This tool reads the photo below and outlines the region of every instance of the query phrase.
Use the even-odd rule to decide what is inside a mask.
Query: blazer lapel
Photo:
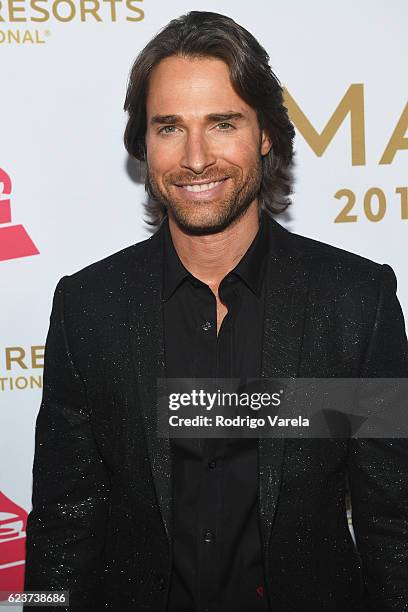
[[[308,274],[291,240],[291,234],[269,217],[271,243],[267,271],[267,289],[265,300],[264,330],[261,377],[272,378],[293,378],[298,376],[309,281]],[[259,438],[259,510],[264,553],[266,554],[279,495],[284,454],[285,439],[275,438]]]
[[[157,437],[157,378],[165,378],[165,356],[162,302],[162,225],[146,244],[144,254],[135,267],[134,274],[129,280],[129,331],[138,392],[154,486],[166,533],[170,541],[171,535],[172,474],[170,441],[168,437]],[[267,291],[265,304],[264,335],[262,354],[262,377],[296,377],[298,373],[308,289],[308,277],[294,249],[288,247],[291,234],[269,217],[271,247],[267,270]],[[276,438],[259,438],[259,507],[263,545],[266,552],[278,499],[284,450],[284,440]]]
[[[145,254],[130,280],[131,286],[129,304],[129,327],[131,347],[136,374],[137,390],[139,398],[153,480],[158,504],[167,536],[170,541],[171,513],[171,452],[169,438],[157,437],[157,413],[158,407],[157,378],[165,378],[165,358],[164,333],[161,298],[162,288],[162,236],[163,224],[146,244]]]

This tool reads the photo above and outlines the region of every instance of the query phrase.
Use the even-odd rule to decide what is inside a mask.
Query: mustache
[[[210,182],[215,182],[224,180],[228,178],[232,178],[236,176],[237,172],[235,172],[231,169],[221,172],[220,171],[203,174],[172,173],[165,177],[164,184],[175,184],[180,186],[203,183]]]

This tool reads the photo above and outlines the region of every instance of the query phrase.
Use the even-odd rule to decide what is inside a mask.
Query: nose
[[[182,167],[190,170],[197,174],[201,174],[206,169],[216,163],[216,156],[213,151],[211,145],[205,135],[200,132],[188,133],[188,135],[186,139],[182,158],[180,164]]]

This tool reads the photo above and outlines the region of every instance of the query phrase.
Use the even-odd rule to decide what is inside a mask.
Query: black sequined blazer
[[[33,483],[33,507],[27,523],[26,590],[69,590],[71,611],[165,612],[171,565],[171,469],[169,440],[156,435],[156,378],[165,376],[161,297],[163,224],[153,236],[59,281],[55,292],[46,345],[43,398],[37,420]],[[259,439],[259,503],[266,574],[266,592],[272,612],[408,612],[408,441],[399,439],[268,439]],[[262,377],[408,377],[407,341],[401,309],[396,296],[396,278],[391,268],[325,244],[289,232],[268,215],[273,247],[268,261],[269,288],[265,311]],[[351,537],[346,517],[345,492],[349,485],[357,550]]]

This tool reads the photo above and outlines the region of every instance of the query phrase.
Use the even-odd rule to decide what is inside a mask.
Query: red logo
[[[22,225],[8,225],[5,227],[0,227],[0,261],[14,259],[39,254],[38,250]],[[4,196],[10,196],[12,191],[12,184],[10,176],[4,170],[0,168],[0,224],[11,224],[11,201],[9,197],[4,198]]]
[[[262,597],[264,594],[264,587],[262,586],[257,586],[256,589],[257,594]]]
[[[22,591],[24,587],[25,551],[26,534],[27,512],[9,499],[0,490],[0,591],[7,591],[9,592]],[[8,595],[4,595],[4,600]]]

